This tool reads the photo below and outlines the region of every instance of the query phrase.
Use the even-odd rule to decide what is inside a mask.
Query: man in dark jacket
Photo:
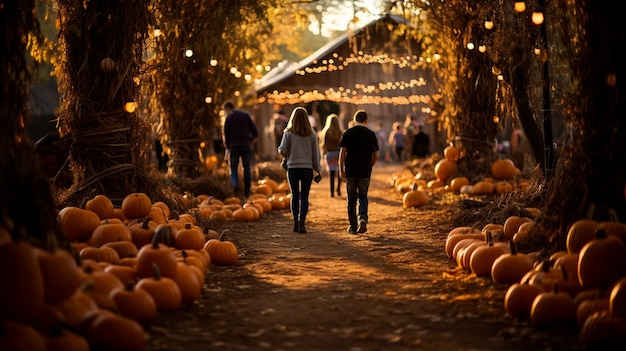
[[[251,176],[250,163],[253,155],[252,144],[254,140],[258,137],[258,131],[256,126],[249,113],[236,109],[233,102],[228,101],[223,104],[223,108],[226,115],[223,128],[223,137],[224,145],[228,153],[229,157],[231,183],[236,194],[239,183],[238,174],[239,159],[241,159],[243,168],[244,184],[244,196],[249,197],[251,189]]]

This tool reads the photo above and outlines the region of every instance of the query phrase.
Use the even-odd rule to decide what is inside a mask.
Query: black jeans
[[[251,146],[232,146],[229,150],[230,175],[232,187],[237,187],[239,183],[238,175],[238,171],[239,159],[241,158],[243,168],[244,186],[245,195],[248,196],[250,195],[251,187],[251,174],[250,165],[252,157],[253,151]]]
[[[347,178],[346,181],[347,209],[349,222],[351,227],[356,230],[357,228],[358,222],[368,222],[368,190],[370,183],[370,178]],[[359,204],[357,214],[357,199]]]
[[[291,200],[290,204],[292,216],[294,221],[299,221],[303,223],[305,222],[308,211],[309,203],[309,195],[313,177],[313,169],[309,168],[289,168],[287,172],[291,195]]]

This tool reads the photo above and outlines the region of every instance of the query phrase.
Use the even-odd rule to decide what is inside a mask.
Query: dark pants
[[[294,221],[299,221],[303,223],[306,221],[306,216],[308,212],[309,202],[309,195],[313,177],[313,170],[310,168],[289,168],[287,173],[288,175],[288,181],[290,188],[291,196],[291,200],[290,204],[292,216]]]
[[[356,230],[358,222],[368,222],[368,190],[370,183],[370,178],[347,178],[346,183],[347,204],[348,218],[351,227]],[[357,199],[359,204],[358,209],[358,216],[357,213]]]
[[[231,183],[235,189],[239,184],[238,173],[239,159],[241,158],[242,165],[243,167],[244,185],[245,196],[249,196],[251,189],[251,175],[250,164],[252,157],[253,152],[251,146],[232,146],[229,150],[230,173]]]
[[[335,185],[335,179],[337,179],[337,186],[336,190],[338,195],[341,195],[341,180],[338,175],[338,171],[332,170],[330,172],[329,170],[330,189],[331,197],[334,197]]]

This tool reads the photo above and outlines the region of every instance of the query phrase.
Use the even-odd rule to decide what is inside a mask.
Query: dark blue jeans
[[[239,184],[238,173],[239,159],[241,158],[243,169],[244,183],[244,187],[245,195],[248,196],[251,190],[251,175],[250,164],[252,157],[253,151],[251,146],[232,146],[229,150],[230,176],[231,180],[231,184],[236,188]]]
[[[313,177],[313,169],[309,168],[289,168],[287,172],[291,195],[291,201],[290,203],[291,211],[294,221],[299,221],[303,223],[306,221],[306,216],[308,212],[309,202],[309,195]]]
[[[368,221],[368,190],[370,183],[370,178],[347,178],[346,181],[347,209],[349,222],[351,227],[356,230],[358,222],[364,221],[366,224]],[[357,212],[357,199],[359,204],[358,209],[358,215]]]

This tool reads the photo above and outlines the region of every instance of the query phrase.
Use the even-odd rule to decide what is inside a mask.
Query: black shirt
[[[357,125],[346,130],[343,134],[339,142],[339,148],[346,148],[345,171],[346,178],[370,178],[372,170],[372,159],[373,153],[379,150],[377,139],[375,133],[366,127],[361,125]]]

